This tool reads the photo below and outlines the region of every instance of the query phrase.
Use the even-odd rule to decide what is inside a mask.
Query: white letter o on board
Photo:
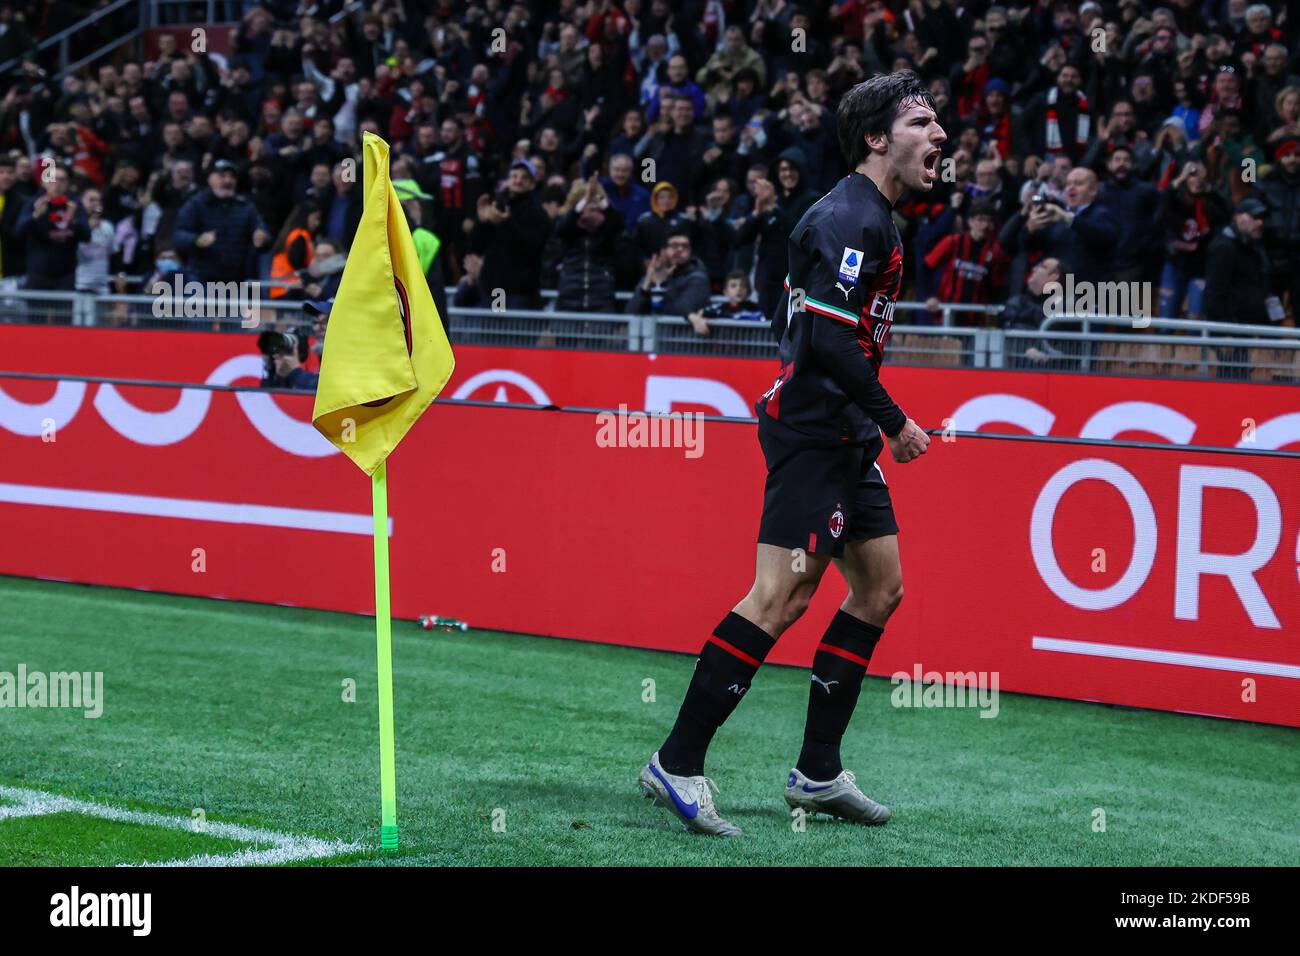
[[[1140,482],[1129,472],[1113,462],[1099,459],[1084,459],[1065,466],[1047,481],[1035,502],[1030,525],[1031,552],[1040,576],[1051,591],[1068,604],[1084,610],[1106,610],[1116,607],[1131,598],[1145,581],[1154,563],[1157,543],[1157,524],[1152,504]],[[1076,483],[1089,478],[1108,482],[1124,496],[1134,523],[1134,548],[1129,564],[1121,578],[1108,587],[1097,589],[1079,587],[1067,578],[1056,559],[1052,538],[1053,521],[1057,507],[1065,492]]]

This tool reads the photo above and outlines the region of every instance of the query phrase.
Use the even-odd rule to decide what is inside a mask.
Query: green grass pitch
[[[321,860],[326,864],[583,865],[787,864],[792,865],[1275,865],[1300,863],[1296,730],[1003,694],[996,719],[981,719],[974,709],[894,709],[885,680],[868,679],[845,745],[845,759],[866,791],[894,808],[889,826],[870,829],[813,818],[797,833],[782,799],[783,780],[798,749],[807,695],[807,671],[768,667],[711,749],[708,771],[721,788],[720,806],[747,834],[729,842],[691,836],[636,792],[635,773],[669,728],[694,663],[688,656],[491,632],[426,633],[410,622],[394,623],[394,652],[400,852],[378,851],[378,770],[373,621],[365,617],[0,577],[0,671],[103,671],[105,702],[100,719],[58,709],[0,709],[0,785],[183,818],[200,808],[209,820],[370,847]],[[0,800],[0,865],[95,864],[165,860],[231,852],[231,840],[73,813],[6,817]],[[656,701],[642,700],[646,678],[654,679]],[[356,681],[356,703],[343,700],[347,679]],[[1096,808],[1105,811],[1106,831],[1093,831]]]

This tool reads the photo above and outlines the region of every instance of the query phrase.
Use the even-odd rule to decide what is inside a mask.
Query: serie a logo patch
[[[842,258],[838,270],[838,279],[849,284],[856,284],[861,270],[863,251],[851,248],[846,246],[843,251]]]

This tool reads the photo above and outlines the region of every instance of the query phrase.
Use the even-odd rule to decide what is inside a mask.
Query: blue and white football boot
[[[870,825],[884,825],[892,817],[889,809],[865,796],[856,785],[853,771],[843,770],[834,780],[827,782],[810,780],[796,768],[789,773],[784,801],[792,808],[800,808],[810,814],[819,812],[850,821]]]
[[[699,833],[720,836],[740,836],[742,830],[719,815],[713,801],[713,795],[719,791],[715,783],[706,776],[681,776],[671,774],[664,770],[659,761],[659,755],[657,751],[639,773],[639,784],[642,795],[656,804],[664,806],[689,830]]]

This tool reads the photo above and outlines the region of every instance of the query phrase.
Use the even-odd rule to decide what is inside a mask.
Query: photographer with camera
[[[319,381],[319,374],[308,371],[304,366],[312,352],[319,354],[333,300],[304,302],[303,313],[314,318],[312,324],[287,331],[266,330],[258,336],[258,348],[263,356],[263,371],[261,387],[315,392]]]
[[[1042,188],[1027,197],[1024,209],[1004,227],[1001,238],[1008,252],[1015,253],[1022,249],[1030,253],[1039,252],[1060,260],[1066,272],[1072,273],[1077,281],[1103,282],[1111,278],[1113,252],[1121,235],[1111,210],[1099,198],[1100,184],[1095,172],[1084,167],[1076,167],[1067,175],[1064,204]]]

